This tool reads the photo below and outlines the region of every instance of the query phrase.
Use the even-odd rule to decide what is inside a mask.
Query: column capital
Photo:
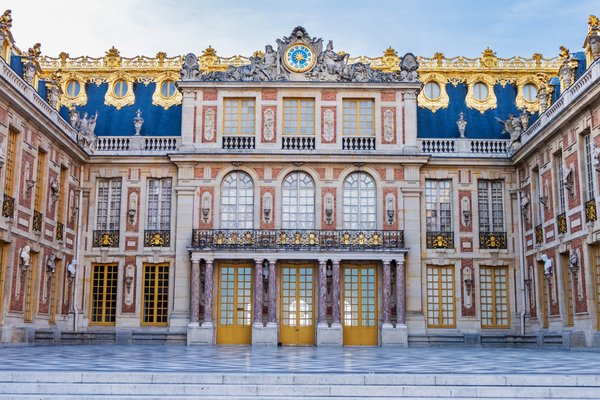
[[[278,259],[268,259],[269,266],[270,265],[275,264],[277,263]]]
[[[328,260],[326,259],[322,260],[324,259],[319,259],[318,262],[321,266],[321,264],[326,264]]]
[[[396,263],[399,264],[404,264],[405,260],[405,256],[403,252],[396,257]]]
[[[255,265],[261,264],[262,265],[264,259],[260,259],[256,258],[253,260],[255,261]]]
[[[391,259],[383,259],[381,260],[384,265],[387,264],[389,265],[394,260],[390,258]]]
[[[214,262],[214,258],[212,257],[203,257],[203,259],[204,259],[206,263],[208,263],[212,264]]]
[[[333,264],[337,264],[339,265],[341,261],[341,259],[331,259],[332,263]]]

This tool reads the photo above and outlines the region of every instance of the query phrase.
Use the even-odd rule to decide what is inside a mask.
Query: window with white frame
[[[294,172],[286,176],[283,185],[282,224],[282,229],[313,229],[315,224],[315,185],[313,180],[306,172]]]
[[[451,194],[451,180],[425,180],[425,187],[426,209],[426,228],[427,232],[452,232],[452,217]]]
[[[503,203],[503,183],[499,180],[478,180],[478,198],[479,226],[480,232],[504,232]]]
[[[171,218],[171,208],[172,182],[171,178],[167,178],[163,179],[149,179],[148,184],[147,229],[148,230],[170,230]]]
[[[557,179],[558,197],[559,211],[560,215],[566,211],[565,193],[564,180],[564,173],[562,161],[562,153],[560,152],[555,155],[554,159],[556,175]]]
[[[121,192],[121,178],[117,179],[102,179],[98,180],[97,202],[97,211],[96,230],[120,230],[120,214]]]
[[[585,173],[586,200],[587,201],[593,200],[595,196],[594,189],[594,183],[593,164],[592,160],[593,154],[593,144],[589,134],[586,134],[583,138],[584,151]]]
[[[221,188],[221,208],[220,212],[221,220],[221,228],[226,229],[253,229],[254,207],[254,188],[252,179],[247,173],[240,171],[235,171],[228,174],[223,180]]]
[[[351,174],[345,179],[343,187],[343,225],[344,229],[375,229],[376,225],[376,189],[374,179],[368,174],[364,172],[356,172]]]

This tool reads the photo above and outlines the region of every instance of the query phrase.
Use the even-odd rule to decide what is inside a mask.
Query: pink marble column
[[[318,309],[318,324],[326,324],[327,322],[326,316],[327,312],[327,303],[326,305],[327,298],[326,294],[327,290],[326,264],[326,260],[319,260],[319,272],[318,276],[319,282],[319,289],[318,296],[319,294]]]
[[[268,323],[276,323],[276,308],[277,300],[276,277],[276,260],[269,260],[269,269],[268,292],[269,299],[268,310]]]
[[[334,324],[341,324],[341,283],[340,260],[332,260],[332,319]]]
[[[254,299],[254,324],[262,324],[262,316],[263,294],[263,277],[262,264],[263,260],[255,260],[255,276]]]
[[[211,324],[212,322],[212,310],[213,288],[213,260],[205,259],[205,289],[204,293],[205,297],[204,308],[204,323]]]
[[[200,260],[192,260],[191,283],[191,303],[190,322],[195,323],[199,322],[200,291]]]
[[[391,285],[390,264],[390,260],[384,260],[383,263],[383,324],[391,324]]]
[[[397,320],[397,324],[405,325],[406,303],[406,285],[405,274],[404,257],[403,257],[396,260],[396,298]]]

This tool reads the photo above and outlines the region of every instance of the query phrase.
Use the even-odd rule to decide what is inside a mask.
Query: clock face
[[[293,44],[286,50],[284,60],[286,67],[293,72],[301,73],[309,70],[315,65],[316,59],[312,49],[304,44]]]

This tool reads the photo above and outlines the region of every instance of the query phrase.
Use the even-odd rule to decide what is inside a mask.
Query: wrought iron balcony
[[[449,249],[454,248],[453,232],[438,232],[430,231],[426,233],[426,248],[431,249]]]
[[[144,230],[144,247],[170,247],[170,230]]]
[[[61,242],[64,241],[64,224],[59,222],[57,223],[56,234],[56,240]]]
[[[585,203],[585,218],[586,222],[593,222],[597,220],[597,211],[596,206],[595,199],[591,199]]]
[[[218,230],[204,230],[194,229],[192,239],[192,248],[240,248],[289,249],[332,250],[336,249],[359,250],[383,250],[404,249],[404,231],[364,230],[256,230],[252,229],[244,230],[232,230],[226,229]]]
[[[93,241],[92,247],[119,247],[119,230],[93,230]]]
[[[342,137],[342,150],[375,150],[375,137],[362,137],[359,136],[355,137]]]
[[[14,218],[15,204],[15,199],[12,197],[5,194],[4,195],[4,196],[2,208],[2,215],[7,218]]]
[[[558,233],[561,234],[566,234],[567,232],[567,222],[566,213],[562,213],[562,214],[557,215],[556,220]]]
[[[479,237],[479,245],[480,249],[507,249],[507,236],[506,232],[480,232]]]
[[[535,227],[535,238],[536,244],[540,244],[543,243],[544,239],[543,227],[542,224],[540,224]]]
[[[34,211],[33,217],[32,228],[34,232],[41,232],[42,228],[43,216],[43,214],[37,211]]]

